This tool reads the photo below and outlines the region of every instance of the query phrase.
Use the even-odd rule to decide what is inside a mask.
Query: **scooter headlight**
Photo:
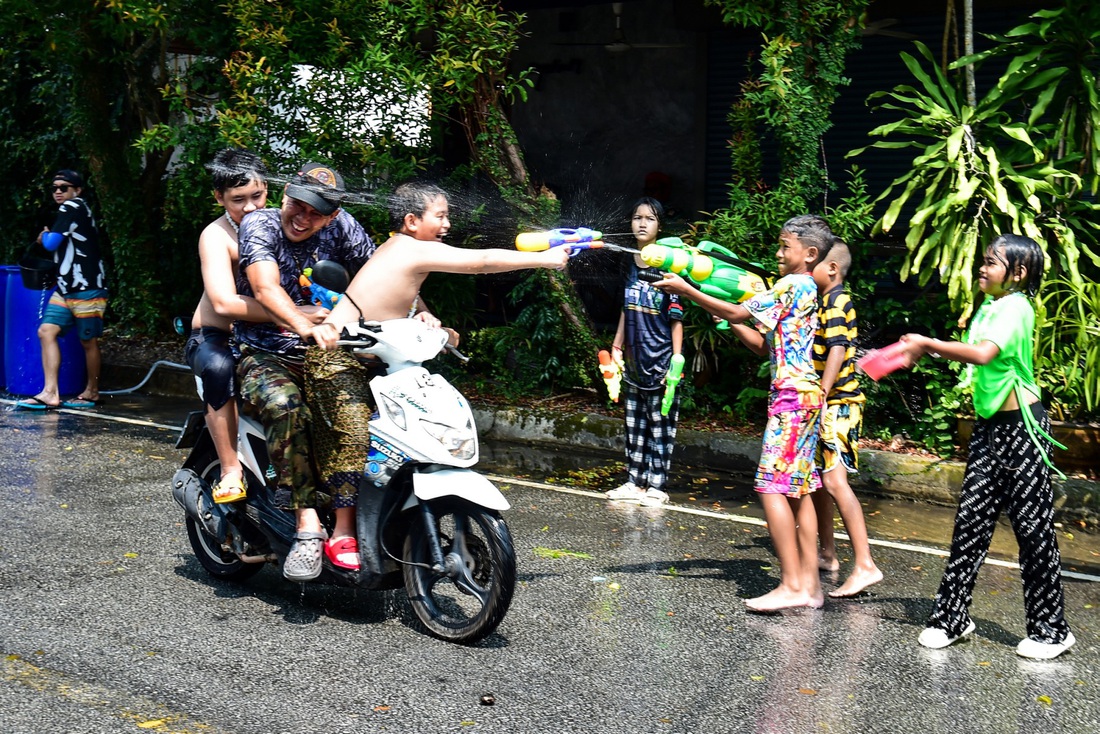
[[[387,418],[396,424],[402,430],[407,430],[407,425],[404,410],[401,405],[385,394],[381,395],[380,407],[384,412]]]
[[[421,424],[426,432],[442,444],[444,449],[455,458],[461,460],[467,460],[474,456],[476,448],[476,435],[472,424],[468,422],[466,426],[461,429],[423,420]]]

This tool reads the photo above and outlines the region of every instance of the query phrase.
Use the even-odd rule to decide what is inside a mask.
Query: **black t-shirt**
[[[57,290],[62,294],[106,288],[106,274],[100,255],[97,230],[92,212],[83,198],[76,197],[62,203],[51,231],[62,234],[66,240],[53,254],[58,267]]]
[[[671,335],[673,322],[682,320],[683,311],[678,296],[666,293],[652,286],[650,282],[639,279],[639,268],[632,262],[626,276],[623,308],[625,332],[623,350],[625,367],[624,378],[629,384],[644,390],[660,389],[667,373],[673,352]],[[646,267],[646,271],[658,273],[655,269]]]
[[[282,288],[296,304],[305,305],[309,303],[299,282],[299,275],[320,260],[331,260],[343,265],[353,276],[374,252],[375,245],[357,221],[343,209],[330,224],[300,243],[289,242],[283,231],[279,209],[270,208],[252,212],[243,218],[239,232],[239,250],[237,290],[240,295],[255,296],[245,273],[249,265],[262,261],[272,261],[278,264]],[[238,321],[233,324],[238,341],[261,350],[298,358],[304,354],[304,345],[297,334],[282,329],[273,322],[257,323]]]

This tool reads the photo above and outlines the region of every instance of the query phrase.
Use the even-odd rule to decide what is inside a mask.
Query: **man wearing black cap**
[[[290,580],[307,581],[319,575],[325,534],[316,511],[317,482],[312,469],[310,438],[311,413],[305,404],[302,379],[305,344],[328,311],[302,312],[310,303],[298,281],[303,271],[322,259],[338,262],[354,275],[376,248],[360,224],[339,207],[346,193],[342,176],[326,163],[308,163],[287,184],[280,209],[257,210],[244,217],[239,230],[238,293],[255,298],[272,317],[269,323],[236,322],[234,328],[242,356],[238,367],[241,395],[264,425],[271,459],[276,472],[276,498],[279,505],[295,512],[298,533],[284,566],[284,575]]]
[[[18,408],[41,410],[56,408],[60,405],[70,408],[92,408],[98,401],[101,357],[98,339],[102,334],[107,295],[105,270],[100,255],[97,230],[92,212],[81,196],[84,184],[81,174],[71,169],[62,169],[53,174],[49,188],[52,198],[59,207],[57,217],[52,227],[44,229],[38,236],[38,243],[53,251],[53,257],[58,269],[56,290],[52,294],[41,319],[38,331],[44,375],[43,390],[33,397],[16,404]],[[61,401],[58,384],[61,356],[58,338],[75,327],[84,349],[87,379],[84,390],[74,398]]]

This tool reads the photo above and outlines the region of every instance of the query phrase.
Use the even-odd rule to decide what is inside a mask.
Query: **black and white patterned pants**
[[[625,416],[626,455],[629,481],[643,489],[650,488],[662,490],[667,478],[675,441],[680,395],[676,394],[667,416],[661,416],[661,406],[664,390],[642,390],[624,383],[623,388],[623,397]]]
[[[952,636],[962,634],[970,620],[968,612],[977,575],[986,556],[1000,512],[1006,510],[1018,542],[1028,637],[1043,643],[1061,643],[1069,629],[1064,617],[1064,593],[1060,573],[1060,556],[1053,524],[1053,495],[1050,482],[1050,471],[1037,447],[1028,434],[1020,411],[1006,411],[991,418],[976,421],[969,448],[969,457],[962,484],[950,554],[928,624],[942,629]],[[1049,434],[1050,423],[1041,402],[1030,407],[1038,425]],[[1049,452],[1050,446],[1043,440],[1043,450]]]

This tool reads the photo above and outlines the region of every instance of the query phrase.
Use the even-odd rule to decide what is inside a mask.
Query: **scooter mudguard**
[[[465,469],[441,469],[433,471],[423,472],[418,471],[413,474],[414,495],[421,500],[428,501],[446,496],[455,496],[491,510],[504,511],[510,508],[509,502],[495,485],[479,473]]]
[[[174,476],[172,482],[173,497],[193,519],[201,525],[209,535],[224,543],[227,536],[226,512],[223,507],[214,503],[209,486],[191,469],[181,468]]]

